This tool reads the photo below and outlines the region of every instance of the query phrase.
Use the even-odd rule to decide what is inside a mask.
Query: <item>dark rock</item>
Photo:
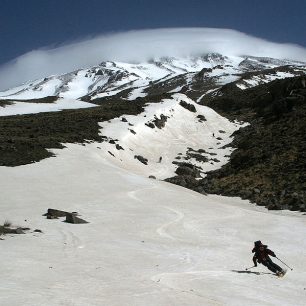
[[[199,120],[199,122],[203,122],[207,121],[207,120],[204,115],[198,115],[197,117]]]
[[[204,149],[200,149],[196,152],[203,153],[207,153]]]
[[[116,144],[116,149],[119,150],[124,150],[124,148],[118,144]]]
[[[67,213],[65,222],[73,224],[83,224],[88,223],[88,222],[78,217],[77,216],[76,214],[72,213]]]
[[[202,194],[207,195],[207,193],[206,193],[204,188],[202,186],[198,186],[194,188],[194,191],[198,192]]]
[[[219,162],[221,161],[216,158],[212,158],[214,159],[210,159],[211,161],[215,162]]]
[[[139,155],[135,155],[134,158],[135,159],[139,160],[140,162],[146,165],[147,165],[148,161],[149,160]]]
[[[46,218],[49,219],[58,219],[58,217],[50,215],[46,215]]]
[[[18,227],[20,228],[12,228],[8,227],[0,226],[0,235],[3,234],[25,234],[25,232],[21,229],[23,228]]]
[[[186,109],[192,112],[196,112],[196,109],[194,105],[186,102],[184,101],[180,101],[180,102],[179,104]]]
[[[42,216],[47,216],[48,219],[56,218],[61,217],[65,217],[68,212],[60,210],[48,208],[47,213]]]
[[[170,183],[174,184],[190,189],[194,190],[196,189],[198,185],[198,181],[192,176],[184,175],[185,176],[179,175],[174,177],[166,179],[165,181]]]
[[[180,162],[174,161],[171,163],[178,165],[178,167],[175,171],[175,173],[179,176],[184,176],[199,177],[200,175],[200,171],[199,167],[193,165],[186,162]]]
[[[192,176],[194,172],[194,170],[188,167],[184,166],[181,166],[177,168],[175,172],[176,174],[181,175],[190,175]]]
[[[136,133],[134,130],[130,129],[129,130],[130,132],[135,135]]]
[[[199,76],[203,77],[205,74],[210,73],[214,70],[211,68],[204,68],[198,73],[198,77]]]
[[[48,212],[43,216],[47,216],[48,219],[56,219],[60,217],[66,217],[66,222],[71,223],[77,224],[78,223],[88,223],[88,222],[77,217],[79,213],[75,212],[70,212],[54,209],[50,209],[49,207]],[[33,232],[42,232],[38,229]]]
[[[202,154],[206,154],[206,151],[202,149],[196,150],[195,150],[191,148],[187,148],[186,156],[185,159],[188,160],[192,158],[199,162],[204,162],[202,163],[208,162],[208,158],[204,155]]]
[[[128,122],[126,118],[124,117],[122,117],[121,120],[123,122]]]
[[[152,175],[150,175],[149,178],[154,179],[156,179],[156,177]]]
[[[15,231],[16,234],[24,234],[24,230],[23,232],[22,228],[17,228]]]
[[[155,126],[153,122],[147,122],[149,123],[145,123],[145,125],[153,129],[154,127],[155,129]]]
[[[167,121],[168,117],[162,114],[161,114],[159,119],[157,116],[154,116],[155,118],[153,121],[156,127],[160,129],[162,129],[165,125]]]

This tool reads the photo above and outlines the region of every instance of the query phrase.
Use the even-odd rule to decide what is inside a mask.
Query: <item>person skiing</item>
[[[283,269],[273,262],[269,256],[276,257],[275,253],[269,249],[268,249],[267,245],[262,245],[261,241],[258,241],[254,242],[254,247],[251,253],[255,253],[253,257],[254,266],[257,267],[257,262],[262,264],[268,268],[268,269],[274,273],[279,276],[282,276],[286,273]]]

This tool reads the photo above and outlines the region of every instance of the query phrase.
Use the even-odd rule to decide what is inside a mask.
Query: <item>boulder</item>
[[[77,213],[68,213],[66,214],[66,218],[65,222],[73,224],[83,224],[88,223],[88,222],[78,217],[77,218]]]
[[[196,112],[196,109],[194,105],[186,102],[185,101],[181,101],[179,104],[183,107],[191,112]]]
[[[55,219],[61,217],[65,217],[68,212],[60,210],[48,208],[47,214],[42,215],[47,217],[47,219]]]
[[[146,165],[147,165],[148,161],[148,159],[144,158],[144,157],[139,155],[135,155],[134,158],[135,159],[139,160],[140,162]]]

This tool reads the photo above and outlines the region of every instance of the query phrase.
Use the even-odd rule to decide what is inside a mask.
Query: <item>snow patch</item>
[[[182,162],[187,161],[201,168],[203,177],[207,171],[218,169],[227,162],[233,149],[229,147],[223,147],[232,141],[232,133],[236,130],[245,125],[237,122],[232,122],[221,116],[211,109],[197,104],[183,94],[174,94],[171,99],[165,99],[160,103],[156,103],[148,104],[143,113],[136,116],[129,115],[114,119],[109,122],[104,122],[100,123],[101,128],[101,134],[108,139],[101,144],[102,149],[101,154],[110,162],[129,171],[146,176],[153,175],[160,179],[164,179],[174,176],[177,165],[173,164],[172,161]],[[193,158],[186,160],[188,148],[195,150],[201,149],[207,151],[201,155],[207,157],[208,162],[200,162]],[[149,126],[153,121],[163,116],[167,118],[165,126],[161,128]],[[188,110],[180,105],[181,100],[195,107],[196,112],[192,112]],[[147,165],[139,161],[135,156],[141,156],[148,160]],[[206,121],[201,121],[199,116],[203,116]]]
[[[37,103],[17,102],[13,102],[13,104],[4,107],[0,107],[0,116],[9,116],[25,114],[32,114],[46,112],[55,112],[60,111],[66,109],[79,109],[84,108],[95,107],[97,106],[93,104],[72,99],[59,99],[53,103]]]

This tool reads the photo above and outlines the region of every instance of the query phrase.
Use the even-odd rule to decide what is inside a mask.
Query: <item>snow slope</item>
[[[131,115],[113,119],[113,121],[99,123],[102,128],[101,134],[108,139],[100,145],[101,149],[101,154],[109,161],[125,169],[130,170],[134,173],[141,174],[148,177],[152,175],[160,179],[164,179],[174,176],[177,165],[173,164],[172,161],[183,162],[187,159],[188,147],[196,151],[201,149],[206,151],[198,155],[208,158],[205,162],[191,158],[187,161],[201,168],[202,176],[208,171],[214,170],[219,168],[227,162],[233,149],[229,147],[223,147],[233,141],[231,136],[233,132],[246,124],[235,122],[231,122],[218,114],[210,108],[203,106],[197,104],[183,94],[174,94],[171,99],[165,99],[161,102],[148,104],[144,112],[136,116]],[[147,126],[154,121],[161,118],[166,115],[167,119],[163,128]],[[139,155],[148,160],[147,166],[134,158]],[[190,111],[181,105],[182,101],[195,108],[195,112]],[[158,162],[160,157],[162,157],[162,161]],[[201,117],[205,118],[202,122]],[[122,148],[117,149],[118,145]]]
[[[161,179],[175,175],[176,166],[173,161],[182,162],[186,160],[201,169],[201,177],[207,171],[219,168],[227,161],[233,149],[225,146],[231,142],[231,134],[244,124],[228,121],[209,108],[197,104],[183,94],[174,94],[171,98],[147,105],[143,113],[137,116],[124,116],[100,124],[104,142],[83,145],[69,144],[66,149],[55,151],[57,156],[29,165],[12,168],[0,167],[0,184],[1,188],[0,223],[9,220],[15,225],[30,227],[31,231],[25,235],[5,236],[1,242],[0,306],[115,305],[164,305],[187,306],[206,305],[305,305],[306,271],[305,265],[306,231],[305,215],[285,211],[271,212],[236,198],[229,198],[212,195],[206,196],[157,180],[148,179],[149,174]],[[114,95],[128,89],[125,99],[130,100],[146,95],[146,89],[154,83],[162,87],[179,75],[188,83],[203,68],[208,68],[199,83],[215,78],[213,88],[203,90],[200,95],[217,93],[217,86],[239,79],[239,73],[278,66],[284,63],[263,59],[226,58],[215,54],[200,58],[179,60],[172,58],[137,65],[133,64],[107,62],[92,68],[38,80],[0,94],[1,99],[31,99],[54,95],[60,98],[55,104],[18,102],[0,109],[0,116],[94,106],[76,99],[87,94],[92,98]],[[253,242],[259,239],[268,244],[277,255],[295,268],[280,280],[260,266],[251,273],[246,273],[245,268],[252,265],[251,252]],[[89,224],[73,225],[57,220],[47,220],[43,215],[49,207],[69,211],[78,211]],[[261,78],[252,76],[235,84],[242,89],[276,78],[288,77],[287,72],[268,75]],[[206,149],[197,154],[209,159],[203,162],[187,155],[200,149]],[[141,156],[149,160],[145,166],[134,156]],[[182,84],[168,90],[174,93],[182,89]],[[194,107],[196,111],[191,111],[182,106],[182,102],[190,108]],[[42,229],[43,233],[32,232],[36,228]]]
[[[19,101],[14,102],[10,105],[6,105],[5,107],[0,107],[0,116],[9,116],[25,114],[32,114],[44,112],[53,112],[60,111],[66,109],[79,109],[84,108],[95,107],[96,105],[89,103],[77,100],[71,99],[59,99],[53,103],[39,103],[17,102]]]
[[[267,82],[275,78],[282,78],[292,76],[296,74],[305,73],[305,65],[301,63],[264,58],[228,56],[212,53],[201,56],[180,58],[167,57],[137,64],[118,62],[102,62],[100,65],[85,69],[81,69],[60,75],[55,75],[29,82],[15,88],[0,92],[0,99],[36,99],[48,96],[56,96],[69,99],[77,99],[88,95],[92,99],[108,96],[112,96],[126,90],[133,91],[125,98],[130,100],[145,96],[144,89],[152,85],[152,83],[163,83],[168,80],[180,76],[186,79],[187,86],[194,74],[206,68],[204,83],[213,78],[218,85],[223,85],[237,80],[242,73],[267,69],[275,68],[290,64],[294,73],[277,73],[271,76],[251,77],[244,82],[243,80],[237,85],[242,89],[262,83]]]
[[[277,71],[279,72],[273,73],[264,74],[257,76],[253,76],[250,78],[245,78],[241,80],[236,83],[236,86],[243,90],[249,88],[262,84],[270,82],[277,79],[281,79],[293,77],[295,76],[294,74],[287,72],[283,72]]]
[[[102,156],[97,144],[92,143],[85,146],[69,145],[67,149],[57,151],[58,156],[34,164],[12,168],[0,167],[1,201],[0,211],[1,221],[8,219],[14,224],[42,229],[43,233],[29,233],[24,235],[8,236],[1,242],[0,291],[0,306],[44,306],[71,305],[75,306],[102,305],[118,306],[127,305],[177,306],[186,305],[276,305],[305,306],[306,270],[305,266],[306,230],[305,217],[293,212],[272,212],[236,198],[227,198],[213,195],[205,196],[177,186],[135,175],[112,165]],[[253,273],[245,273],[244,268],[252,265],[251,256],[252,242],[259,239],[270,245],[277,255],[295,268],[282,279],[278,279],[260,265]],[[41,216],[49,207],[78,212],[91,223],[78,225],[67,224],[59,220],[48,220]]]

